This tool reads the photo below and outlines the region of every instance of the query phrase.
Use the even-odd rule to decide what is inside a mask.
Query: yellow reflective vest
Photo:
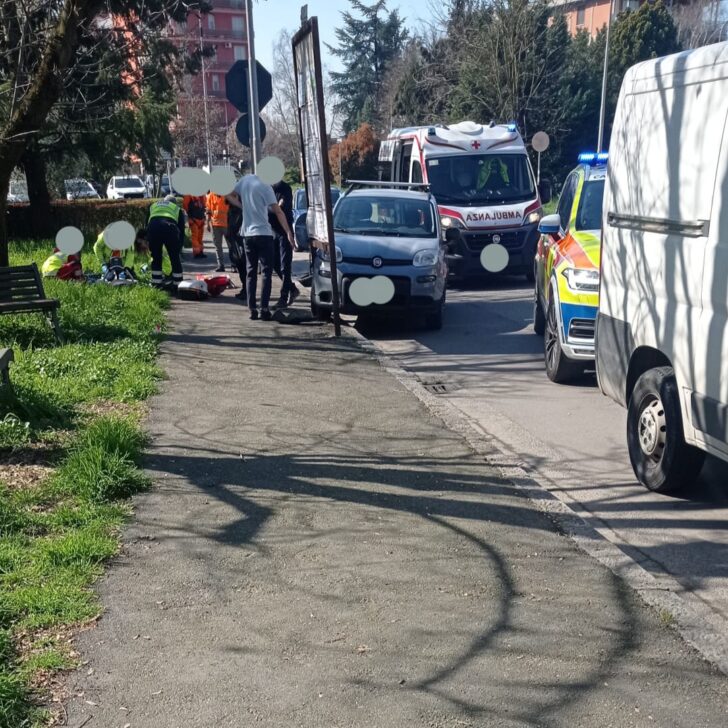
[[[477,188],[482,189],[494,173],[498,174],[502,182],[509,185],[509,178],[508,169],[505,163],[499,159],[486,159],[480,170],[478,180]]]
[[[60,253],[55,253],[46,259],[42,265],[41,272],[43,277],[56,277],[57,274],[66,261],[67,257]]]
[[[162,200],[153,203],[150,208],[149,217],[150,220],[156,218],[166,218],[178,223],[181,208],[174,203]]]
[[[93,248],[95,255],[100,266],[107,265],[111,257],[119,257],[122,261],[123,266],[129,268],[134,268],[136,257],[133,246],[123,251],[113,250],[108,247],[104,239],[104,234],[102,231],[97,238]]]

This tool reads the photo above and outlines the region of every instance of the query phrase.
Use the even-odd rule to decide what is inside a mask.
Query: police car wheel
[[[660,367],[649,370],[640,377],[630,397],[627,422],[627,437],[630,459],[637,479],[649,490],[660,493],[669,493],[683,489],[693,484],[698,476],[705,458],[705,453],[687,444],[684,439],[677,383],[672,367]]]
[[[538,291],[534,291],[534,308],[533,317],[534,321],[533,326],[535,334],[539,336],[543,336],[546,328],[546,319],[539,298]]]
[[[556,383],[566,383],[572,380],[583,372],[583,366],[578,362],[570,360],[565,354],[561,346],[560,334],[553,297],[549,303],[545,324],[544,347],[546,373],[550,380]]]

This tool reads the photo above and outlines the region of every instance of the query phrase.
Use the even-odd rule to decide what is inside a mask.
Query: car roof
[[[372,196],[395,199],[400,198],[420,200],[429,200],[429,193],[421,191],[389,188],[371,187],[373,188],[363,188],[352,190],[344,195],[347,197],[370,197]]]
[[[585,172],[585,181],[605,180],[607,175],[607,164],[591,165],[586,164],[583,165]]]

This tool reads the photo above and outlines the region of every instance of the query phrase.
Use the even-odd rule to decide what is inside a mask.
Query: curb
[[[518,460],[504,451],[487,431],[445,399],[429,392],[413,373],[407,371],[377,345],[352,327],[342,327],[342,333],[355,341],[361,349],[374,356],[382,368],[419,399],[432,414],[442,420],[449,429],[462,436],[474,452],[481,456],[500,472],[502,476],[552,519],[558,529],[575,543],[579,549],[594,558],[628,584],[644,602],[656,610],[660,616],[669,615],[672,627],[708,662],[728,676],[728,621],[718,616],[697,596],[685,591],[684,587],[674,578],[661,575],[659,581],[648,571],[626,554],[604,534],[586,522],[569,504],[552,493],[532,475],[525,471]],[[493,463],[494,454],[498,456],[499,464]]]

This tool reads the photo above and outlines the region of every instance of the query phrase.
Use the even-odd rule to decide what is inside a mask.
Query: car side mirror
[[[445,236],[445,240],[447,244],[452,244],[458,241],[460,237],[460,233],[458,229],[450,227],[446,229]]]
[[[542,218],[539,223],[538,228],[539,233],[547,235],[552,234],[557,234],[561,228],[561,221],[559,213],[548,215]]]
[[[538,185],[539,194],[541,201],[542,205],[548,204],[552,199],[552,186],[550,182],[551,181],[543,180]]]

